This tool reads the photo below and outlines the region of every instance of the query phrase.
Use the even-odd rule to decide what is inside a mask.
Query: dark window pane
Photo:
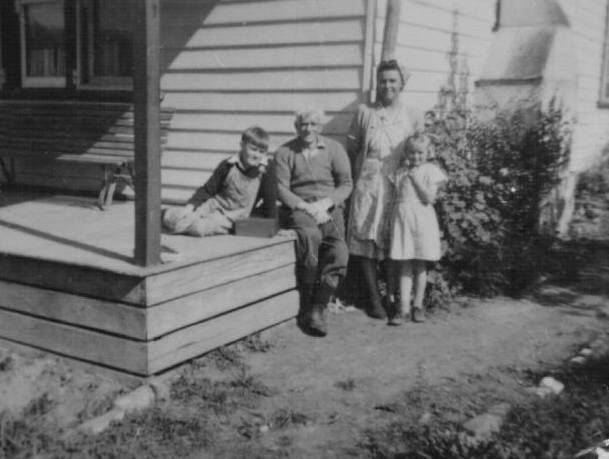
[[[96,0],[95,5],[93,19],[94,40],[93,55],[93,72],[95,77],[131,77],[132,61],[132,26],[129,12],[128,3],[121,0]]]
[[[65,76],[65,66],[64,17],[62,3],[43,3],[24,6],[26,45],[26,75],[32,77],[52,77]]]

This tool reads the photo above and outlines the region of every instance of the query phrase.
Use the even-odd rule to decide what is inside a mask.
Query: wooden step
[[[235,341],[252,333],[295,317],[298,311],[299,298],[297,291],[292,290],[283,294],[266,299],[254,304],[218,317],[180,330],[148,343],[148,373],[153,374],[179,363],[202,354],[227,343]]]

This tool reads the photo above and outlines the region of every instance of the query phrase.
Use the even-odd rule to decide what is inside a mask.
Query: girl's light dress
[[[391,218],[391,232],[389,258],[397,260],[416,260],[436,261],[440,259],[441,255],[440,233],[437,219],[433,204],[424,204],[419,197],[412,181],[408,176],[408,169],[402,166],[390,177],[390,181],[394,184],[396,196]],[[446,180],[444,173],[435,165],[431,163],[424,163],[416,169],[415,176],[427,184],[438,184]]]
[[[355,185],[351,200],[351,205],[347,230],[347,245],[351,254],[377,259],[385,258],[389,245],[389,235],[388,226],[392,200],[391,187],[388,181],[388,175],[395,171],[403,146],[404,139],[414,131],[420,121],[417,113],[402,103],[397,110],[390,112],[380,105],[369,107],[364,105],[360,106],[351,126],[348,141],[353,144],[357,154],[354,165]]]

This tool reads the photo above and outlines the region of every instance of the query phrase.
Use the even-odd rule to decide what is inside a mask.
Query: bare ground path
[[[603,300],[595,295],[581,296],[569,290],[546,287],[542,304],[531,299],[519,300],[500,298],[483,302],[473,301],[470,307],[435,315],[424,324],[409,324],[396,328],[369,319],[358,312],[332,315],[330,322],[330,335],[320,341],[295,332],[294,326],[285,326],[271,333],[269,338],[274,344],[270,352],[249,355],[246,360],[252,371],[267,386],[279,389],[277,395],[266,398],[258,409],[263,414],[286,408],[303,415],[310,421],[289,429],[271,430],[256,441],[262,446],[276,451],[281,450],[291,457],[344,457],[350,453],[358,457],[365,452],[355,446],[365,442],[365,430],[391,421],[391,404],[403,401],[404,394],[416,387],[444,385],[452,390],[450,397],[458,398],[478,389],[486,393],[480,405],[523,400],[527,395],[520,373],[528,369],[553,368],[566,360],[579,348],[605,336],[607,321],[596,316]],[[236,450],[232,447],[224,451],[216,450],[214,454],[231,457]],[[558,296],[564,298],[568,291],[577,296],[566,301],[555,301]],[[479,407],[464,408],[464,419]]]

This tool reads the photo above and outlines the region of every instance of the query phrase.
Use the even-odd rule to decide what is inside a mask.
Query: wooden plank
[[[365,0],[285,0],[283,1],[261,1],[233,4],[220,4],[213,9],[205,21],[205,25],[218,24],[250,23],[261,22],[295,20],[303,20],[313,18],[325,19],[326,18],[352,16],[363,16],[365,12]]]
[[[161,172],[162,182],[163,186],[172,186],[189,187],[193,189],[193,190],[203,185],[212,175],[213,168],[209,169],[206,171],[188,169],[163,169]]]
[[[162,158],[162,167],[184,168],[188,168],[211,171],[216,168],[221,161],[230,157],[234,153],[204,153],[188,151],[182,151],[177,150],[173,151],[166,151]],[[164,186],[166,183],[164,180],[163,182]]]
[[[14,255],[0,254],[0,278],[6,280],[44,287],[104,299],[121,301],[134,304],[144,304],[145,300],[144,284],[141,278],[114,273],[90,267],[66,264],[49,260],[31,258]]]
[[[195,189],[194,188],[170,187],[164,184],[162,190],[162,202],[165,204],[176,204],[180,205],[185,203],[192,195]]]
[[[238,152],[240,143],[240,136],[233,133],[215,132],[192,132],[176,131],[169,133],[167,141],[167,147],[171,149],[179,149],[200,150],[222,152]],[[273,135],[270,140],[272,145],[276,147],[290,140],[295,135]]]
[[[220,152],[225,152],[229,153],[238,151],[239,147],[240,139],[238,135],[221,132],[189,132],[178,131],[169,133],[167,141],[167,149]],[[288,141],[294,138],[294,134],[283,135],[275,134],[270,137],[270,149],[271,151]],[[344,135],[332,135],[327,136],[338,141],[344,141]]]
[[[227,256],[149,277],[146,280],[146,291],[147,295],[146,304],[150,306],[172,299],[178,296],[189,294],[237,280],[254,274],[268,271],[295,262],[294,244],[291,239],[273,246],[241,252],[232,256]],[[240,239],[252,239],[236,236],[231,239],[237,245]]]
[[[286,46],[257,48],[234,48],[218,50],[189,50],[181,51],[176,57],[173,51],[166,52],[167,66],[170,70],[210,70],[255,69],[259,70],[267,68],[297,68],[335,66],[355,66],[362,65],[363,58],[361,44],[317,44],[301,46]]]
[[[348,68],[313,70],[299,69],[291,70],[218,73],[211,73],[197,72],[165,73],[161,79],[161,89],[168,91],[178,91],[243,90],[267,90],[271,91],[286,90],[359,90],[361,85],[361,68]]]
[[[148,373],[147,362],[147,347],[145,342],[140,342],[53,322],[47,320],[0,309],[0,337],[39,348],[45,350],[138,374],[144,375]]]
[[[101,190],[103,179],[100,172],[96,178],[92,175],[88,177],[78,176],[67,176],[59,177],[46,174],[24,173],[19,173],[13,182],[17,185],[23,185],[41,188],[49,188],[60,189],[68,191],[83,192],[92,192]]]
[[[177,107],[181,110],[230,112],[237,111],[243,113],[254,112],[252,113],[281,112],[292,114],[299,107],[309,104],[316,104],[331,112],[354,112],[361,100],[361,95],[358,88],[351,91],[340,90],[332,92],[319,92],[313,91],[298,93],[294,93],[286,91],[282,92],[275,88],[264,92],[246,92],[242,93],[230,92],[199,92],[182,90],[178,87],[178,92],[168,92],[163,102],[165,104]]]
[[[115,302],[96,299],[63,292],[4,281],[0,280],[0,308],[29,314],[70,324],[108,332],[128,337],[142,340],[146,340],[146,313],[144,309]]]
[[[202,354],[222,345],[235,341],[243,337],[294,317],[298,310],[298,293],[293,290],[288,292],[248,306],[235,311],[178,331],[153,341],[149,345],[149,370],[152,375],[171,366]]]
[[[320,22],[308,21],[284,24],[280,23],[260,25],[245,23],[239,25],[209,28],[203,27],[196,30],[185,43],[177,28],[166,31],[163,42],[163,49],[173,49],[241,46],[288,44],[312,43],[353,42],[362,41],[364,36],[362,19],[350,19]],[[176,26],[183,29],[182,23]]]
[[[89,141],[79,138],[70,138],[53,140],[52,138],[44,139],[31,139],[10,138],[3,139],[3,143],[9,148],[21,148],[26,151],[31,150],[36,150],[42,152],[64,152],[85,151],[89,148],[114,150],[117,151],[128,151],[133,149],[133,143],[129,143],[117,141],[116,142],[98,141],[93,140]]]
[[[161,240],[161,226],[160,205],[161,201],[160,132],[159,102],[160,98],[159,85],[160,5],[159,0],[138,0],[132,3],[135,7],[134,17],[141,19],[135,23],[133,50],[134,54],[133,81],[134,85],[134,113],[135,155],[134,162],[137,173],[134,179],[135,193],[135,239],[134,262],[142,267],[160,264]]]
[[[240,133],[250,126],[257,125],[272,133],[294,133],[294,117],[293,113],[280,114],[256,114],[233,112],[231,113],[176,113],[172,123],[172,129],[187,130],[194,130],[201,129],[232,132],[240,138]],[[330,124],[333,132],[337,132],[338,126],[344,127],[345,131],[350,122],[352,117],[352,113],[339,113],[327,116],[326,122]]]
[[[291,264],[273,270],[240,279],[233,282],[215,287],[151,307],[146,309],[149,339],[153,339],[179,329],[258,301],[289,290],[296,288],[295,265]]]

